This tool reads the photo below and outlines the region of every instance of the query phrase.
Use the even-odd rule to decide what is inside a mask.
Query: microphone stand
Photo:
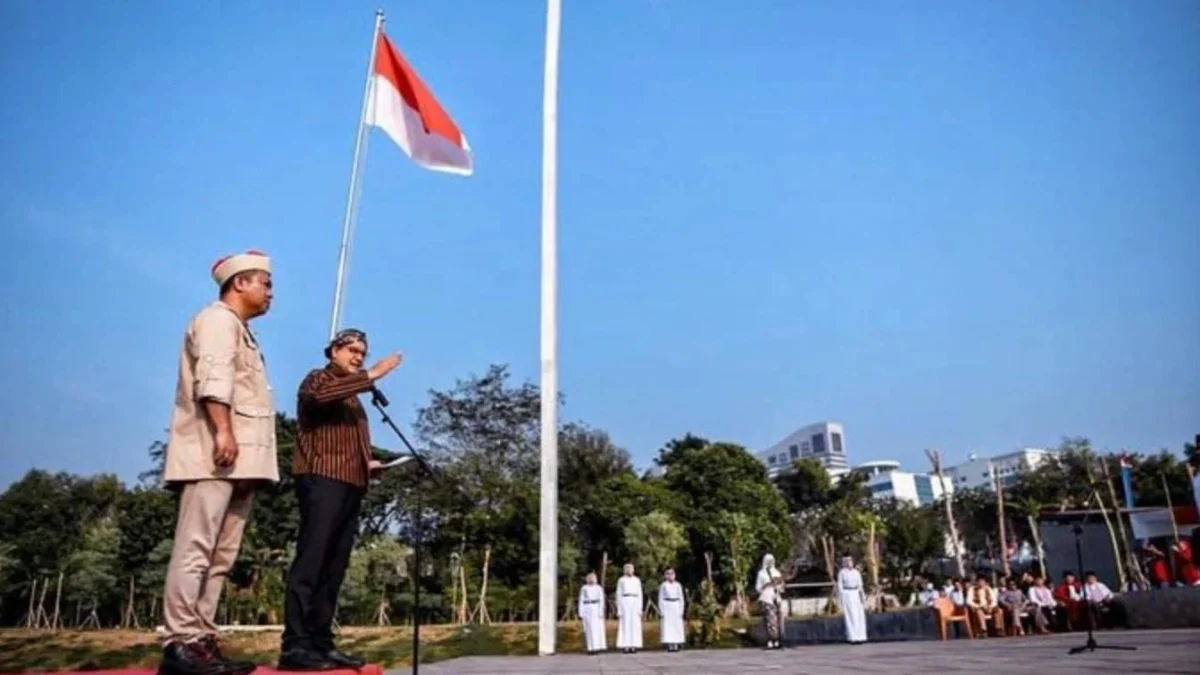
[[[1079,579],[1083,582],[1082,587],[1084,605],[1087,623],[1087,640],[1083,646],[1076,647],[1069,649],[1069,655],[1074,655],[1086,651],[1092,652],[1098,649],[1135,651],[1136,647],[1130,646],[1108,645],[1099,645],[1095,642],[1093,624],[1098,621],[1098,614],[1094,612],[1088,597],[1086,578],[1084,577],[1083,562],[1080,542],[1083,529],[1080,524],[1075,524],[1072,529],[1075,539],[1075,545],[1079,575]]]
[[[413,446],[392,420],[385,410],[389,400],[377,389],[372,388],[372,405],[379,411],[383,421],[399,438],[417,464],[419,472],[414,490],[416,499],[413,535],[413,591],[414,595],[413,606],[413,631],[412,646],[413,656],[411,672],[415,675],[419,673],[419,659],[420,603],[421,550],[423,535],[423,493],[421,481],[425,479],[435,481],[436,477],[426,460]]]

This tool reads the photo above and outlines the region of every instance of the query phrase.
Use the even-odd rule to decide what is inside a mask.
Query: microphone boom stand
[[[419,472],[415,486],[415,512],[413,531],[413,590],[414,596],[413,603],[412,674],[417,675],[419,671],[419,660],[420,602],[421,550],[423,535],[423,505],[421,481],[425,479],[436,480],[434,473],[425,459],[412,445],[384,409],[388,404],[386,397],[376,389],[372,389],[372,403],[379,412],[383,421],[399,438],[417,464]]]
[[[1088,597],[1086,580],[1084,576],[1082,553],[1080,540],[1084,528],[1079,524],[1075,524],[1072,529],[1075,539],[1075,545],[1079,575],[1079,579],[1086,583],[1082,584],[1084,608],[1086,613],[1087,627],[1087,642],[1082,646],[1071,648],[1067,654],[1074,655],[1086,651],[1092,652],[1098,649],[1134,651],[1138,647],[1113,645],[1099,645],[1095,642],[1093,625],[1098,619],[1098,615],[1094,613]]]

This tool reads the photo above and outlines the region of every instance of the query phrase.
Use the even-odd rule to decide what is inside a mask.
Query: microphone
[[[389,402],[386,396],[376,387],[372,384],[371,390],[372,398],[374,402],[383,407],[389,406]]]

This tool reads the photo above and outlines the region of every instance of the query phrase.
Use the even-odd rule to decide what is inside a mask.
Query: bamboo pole
[[[36,577],[34,577],[30,588],[28,612],[26,616],[25,627],[28,628],[33,628],[35,619],[34,599],[37,594],[38,581]]]
[[[1126,563],[1139,587],[1143,589],[1149,589],[1149,584],[1142,571],[1129,544],[1129,539],[1125,528],[1111,474],[1107,461],[1101,459],[1101,468],[1111,504],[1116,515],[1116,520],[1121,543],[1124,550]]]
[[[953,512],[951,494],[946,488],[946,484],[942,469],[940,454],[937,450],[926,450],[926,454],[932,465],[941,487],[948,530],[950,535],[959,578],[965,578],[966,574],[962,550],[960,544],[957,527]]]
[[[1011,577],[1011,570],[1008,555],[1005,508],[1003,486],[998,474],[993,467],[989,467],[992,473],[993,483],[996,495],[998,514],[998,525],[1000,544],[1000,554],[1004,576],[1007,578]]]
[[[1107,509],[1100,497],[1098,490],[1093,489],[1092,496],[1088,501],[1094,500],[1097,504],[1100,510],[1110,537],[1110,542],[1113,548],[1119,587],[1123,589],[1127,586],[1127,579],[1124,566],[1118,545],[1116,532],[1108,513]]]
[[[485,556],[483,565],[482,582],[477,610],[479,618],[479,623],[482,625],[490,624],[491,622],[487,607],[486,599],[488,587],[491,550],[491,545],[485,546]]]
[[[1178,544],[1180,540],[1179,532],[1173,509],[1173,505],[1170,493],[1169,486],[1164,473],[1160,471],[1160,477],[1163,487],[1168,510],[1170,517],[1175,543]]]
[[[37,612],[36,627],[40,628],[44,626],[49,628],[49,621],[45,609],[45,597],[48,590],[49,584],[48,578],[43,577],[42,582],[42,586],[38,604]]]
[[[1046,577],[1047,573],[1045,563],[1045,557],[1044,550],[1038,527],[1037,522],[1033,515],[1026,515],[1034,541],[1038,558],[1039,569],[1041,577]]]
[[[58,579],[55,600],[55,604],[54,615],[51,628],[56,631],[61,627],[60,610],[61,593],[64,576],[64,572],[60,571]]]
[[[1088,457],[1085,466],[1091,494],[1089,501],[1094,499],[1100,510],[1109,534],[1118,576],[1118,582],[1119,588],[1123,589],[1127,587],[1127,579],[1120,546],[1117,539],[1116,530],[1113,525],[1106,506],[1102,499],[1098,488],[1091,457]]]

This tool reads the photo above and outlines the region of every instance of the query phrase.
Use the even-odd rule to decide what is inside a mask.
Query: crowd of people
[[[940,589],[931,581],[915,596],[915,603],[933,608],[946,603],[953,614],[967,617],[971,634],[979,636],[1024,635],[1028,632],[1044,633],[1081,629],[1089,622],[1093,628],[1122,626],[1124,622],[1122,608],[1109,587],[1100,580],[1094,572],[1087,571],[1082,582],[1073,573],[1067,572],[1056,585],[1051,578],[1024,574],[1020,577],[1002,577],[994,588],[984,576],[965,579],[952,578],[945,581]]]

